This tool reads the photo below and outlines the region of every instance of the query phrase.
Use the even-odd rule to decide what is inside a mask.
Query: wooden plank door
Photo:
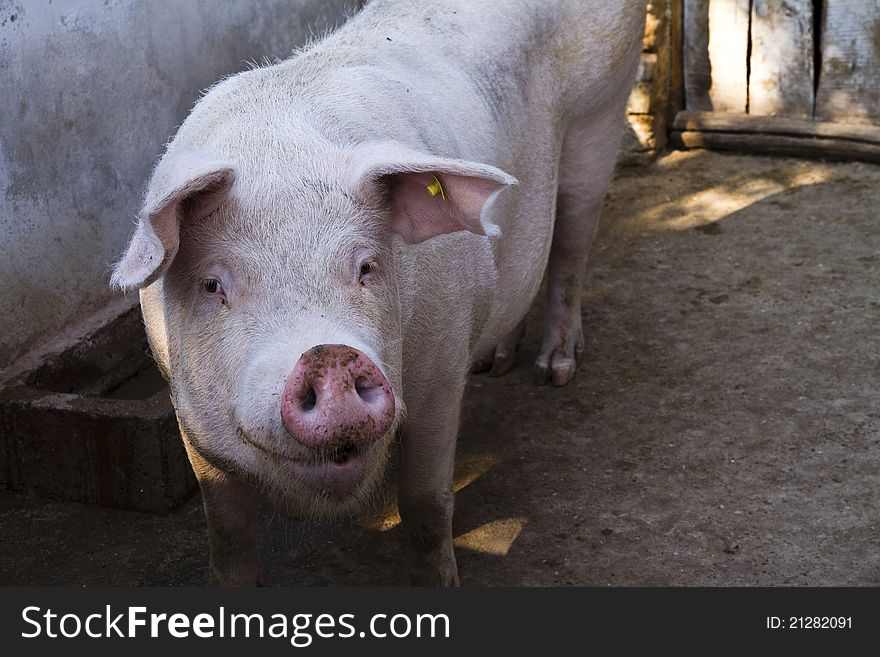
[[[747,78],[746,55],[748,47],[750,0],[684,0],[684,83],[687,109],[694,111],[746,112],[747,104]]]
[[[748,87],[748,113],[760,116],[778,116],[794,118],[812,118],[814,105],[814,21],[812,0],[752,0],[751,19],[751,45]]]
[[[684,0],[684,81],[687,110],[692,111],[714,111],[797,118],[812,118],[814,102],[814,79],[813,0]]]
[[[748,86],[746,60],[749,36],[750,8],[750,0],[710,0],[708,7],[708,56],[711,73],[711,83],[709,95],[713,111],[730,112],[746,112],[748,101]]]
[[[672,144],[682,147],[731,149],[774,154],[812,155],[841,160],[851,159],[880,162],[880,0],[683,0],[683,64],[684,110],[676,115],[670,137]]]

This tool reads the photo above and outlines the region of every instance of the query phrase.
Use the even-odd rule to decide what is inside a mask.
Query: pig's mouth
[[[359,446],[352,442],[346,442],[339,446],[317,449],[302,459],[290,459],[283,461],[283,466],[300,480],[323,493],[343,495],[354,492],[365,476],[366,455],[370,448]]]
[[[351,460],[355,460],[359,458],[369,450],[369,448],[360,446],[351,441],[346,441],[338,446],[330,446],[323,448],[314,448],[304,455],[293,457],[288,457],[280,456],[281,459],[287,461],[294,461],[305,467],[318,467],[330,463],[338,465],[343,465]]]
[[[240,425],[237,432],[245,443],[268,455],[285,470],[311,487],[322,493],[344,495],[354,492],[367,474],[370,454],[372,446],[360,444],[353,440],[346,439],[335,445],[311,449],[304,453],[295,455],[282,453],[271,448],[250,436]]]
[[[360,448],[352,442],[347,442],[341,446],[334,448],[325,449],[318,459],[319,463],[325,461],[331,461],[338,465],[343,465],[351,458],[357,458],[360,454]]]

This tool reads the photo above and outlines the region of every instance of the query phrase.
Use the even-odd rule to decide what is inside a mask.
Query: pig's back
[[[618,81],[618,67],[632,48],[634,33],[640,31],[644,20],[645,0],[526,0],[498,1],[449,0],[442,2],[415,2],[411,0],[372,0],[357,17],[337,33],[340,43],[349,43],[369,59],[383,67],[395,59],[405,64],[411,73],[417,70],[435,86],[443,86],[444,64],[448,63],[467,73],[494,113],[504,110],[492,105],[518,97],[533,103],[551,99],[562,104],[557,110],[579,112],[601,104],[606,90],[612,91]]]

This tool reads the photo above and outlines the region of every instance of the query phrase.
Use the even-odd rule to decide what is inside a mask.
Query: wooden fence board
[[[813,0],[753,0],[751,23],[751,48],[749,90],[749,114],[767,116],[783,116],[797,118],[809,118],[813,116],[814,87],[813,42]]]
[[[737,112],[746,113],[747,101],[747,57],[749,33],[750,5],[749,0],[710,0],[708,10],[708,53],[711,70],[711,85],[708,92],[713,111]]]
[[[675,148],[705,148],[735,150],[756,153],[824,158],[834,160],[857,160],[880,163],[880,126],[868,126],[818,122],[807,119],[794,119],[778,117],[764,117],[730,113],[708,112],[678,112],[674,121],[670,141]]]

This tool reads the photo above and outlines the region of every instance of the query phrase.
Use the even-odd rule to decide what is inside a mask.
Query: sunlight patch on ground
[[[368,525],[373,529],[383,532],[390,530],[399,525],[401,520],[396,502],[390,502],[383,511],[377,522]]]
[[[498,456],[488,453],[462,455],[457,465],[453,483],[453,491],[458,492],[486,473],[498,462]],[[396,502],[390,499],[377,515],[365,523],[367,527],[383,532],[387,531],[397,526],[401,520]]]
[[[508,518],[489,522],[454,539],[454,546],[498,556],[506,556],[514,542],[518,537],[527,523],[527,518],[523,517]]]
[[[662,179],[655,180],[652,188],[645,188],[644,202],[630,208],[631,215],[625,220],[626,230],[638,232],[649,231],[684,230],[719,221],[755,203],[781,193],[803,187],[827,182],[833,178],[833,169],[821,163],[805,163],[796,170],[787,172],[784,178],[771,171],[744,171],[742,175],[701,188],[697,184],[693,192],[684,196],[665,194]],[[663,176],[681,176],[682,171],[698,167],[702,151],[676,152],[660,160],[654,166],[659,170],[665,169]]]
[[[461,455],[459,462],[456,465],[456,471],[454,476],[453,491],[458,492],[489,471],[499,460],[497,455],[490,453],[480,453],[482,454]]]

